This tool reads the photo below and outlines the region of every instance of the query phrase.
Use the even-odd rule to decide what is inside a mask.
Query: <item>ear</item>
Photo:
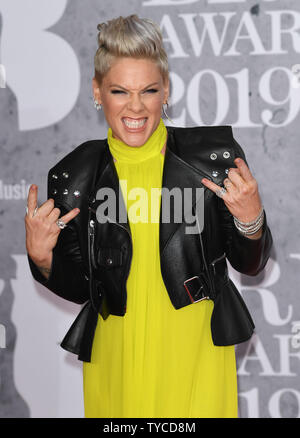
[[[101,104],[101,97],[100,88],[98,83],[95,77],[92,80],[92,84],[94,97],[96,101],[100,104]]]
[[[164,102],[166,103],[168,100],[170,92],[170,86],[169,77],[164,83]]]

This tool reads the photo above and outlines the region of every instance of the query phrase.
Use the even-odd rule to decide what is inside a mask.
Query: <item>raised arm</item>
[[[224,181],[227,191],[221,198],[217,197],[217,203],[220,214],[220,222],[222,231],[223,245],[228,259],[233,268],[239,272],[247,275],[254,276],[263,270],[269,258],[271,249],[273,242],[272,235],[267,223],[267,217],[264,209],[264,220],[263,225],[260,231],[251,236],[246,236],[239,231],[235,225],[233,216],[243,222],[249,222],[255,219],[258,215],[262,207],[261,199],[259,195],[257,183],[250,171],[244,152],[239,144],[234,140],[235,159],[240,158],[239,162],[235,161],[237,168],[233,168],[229,171],[228,176]],[[220,186],[206,179],[202,179],[203,184],[216,193],[220,188]]]
[[[48,199],[37,211],[35,215],[33,215],[37,199],[37,188],[31,187],[28,196],[28,213],[25,217],[26,237],[26,245],[28,261],[33,278],[57,295],[69,301],[81,304],[89,299],[88,279],[81,256],[76,227],[75,223],[71,221],[79,212],[75,210],[68,212],[62,207],[58,208],[54,207],[54,203],[53,199]],[[57,226],[56,221],[59,217],[67,224],[67,228],[61,229]]]

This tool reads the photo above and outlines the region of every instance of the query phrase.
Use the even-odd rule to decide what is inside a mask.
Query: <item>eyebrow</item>
[[[122,89],[126,91],[128,91],[128,90],[120,85],[116,84],[112,84],[111,83],[110,88],[113,87],[117,87]],[[153,82],[155,83],[152,83],[148,85],[144,88],[143,87],[142,91],[152,86],[157,85],[158,85],[158,82]]]

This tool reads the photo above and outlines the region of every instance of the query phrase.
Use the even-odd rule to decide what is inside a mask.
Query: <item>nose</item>
[[[142,111],[144,107],[144,105],[142,101],[142,97],[141,96],[137,94],[133,94],[130,98],[130,99],[128,103],[128,109],[132,110],[133,112],[138,113]]]

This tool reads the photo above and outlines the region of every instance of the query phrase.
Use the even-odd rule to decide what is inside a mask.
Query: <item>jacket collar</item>
[[[169,239],[175,232],[182,222],[174,222],[174,207],[171,195],[170,210],[170,220],[167,222],[162,222],[162,207],[168,208],[167,195],[164,194],[178,187],[182,195],[185,188],[191,188],[192,198],[193,199],[192,206],[199,200],[194,196],[200,192],[196,192],[196,188],[203,188],[205,194],[206,187],[201,183],[201,179],[209,176],[186,162],[175,153],[176,147],[176,143],[173,131],[167,127],[168,131],[168,135],[165,154],[162,183],[162,188],[168,189],[167,192],[162,191],[160,211],[159,239],[160,243],[160,253],[162,253]],[[128,215],[126,222],[120,220],[120,213],[126,214],[126,210],[124,201],[121,190],[119,188],[119,179],[107,141],[106,140],[105,145],[103,169],[95,185],[91,198],[94,202],[98,190],[103,187],[111,188],[114,192],[116,197],[116,219],[109,218],[109,221],[115,223],[127,231],[131,235],[130,225],[128,219]],[[181,216],[184,220],[184,204],[182,197],[181,207]],[[176,211],[176,217],[177,215],[180,211]]]

